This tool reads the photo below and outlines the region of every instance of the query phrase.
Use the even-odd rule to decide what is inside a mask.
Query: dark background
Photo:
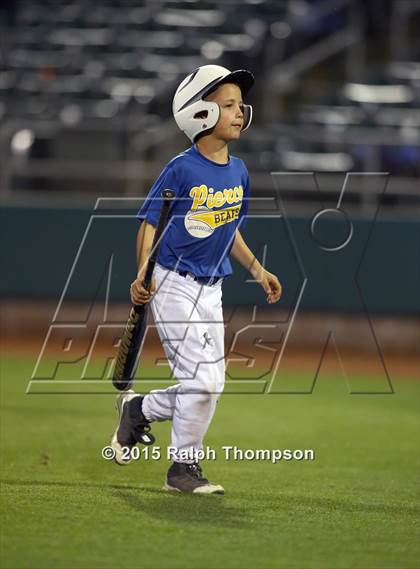
[[[0,293],[7,303],[24,298],[58,301],[90,221],[91,226],[66,299],[92,301],[110,254],[116,255],[110,300],[127,301],[128,284],[135,273],[135,236],[137,224],[133,217],[152,182],[169,158],[190,145],[171,117],[172,94],[181,79],[196,66],[209,63],[252,69],[257,79],[249,101],[254,107],[254,124],[230,150],[244,159],[250,171],[252,198],[269,198],[262,210],[258,200],[251,204],[251,212],[264,218],[249,224],[243,233],[257,253],[268,247],[267,267],[279,275],[284,285],[283,310],[291,309],[304,274],[310,280],[300,308],[308,311],[359,312],[364,298],[370,312],[399,315],[418,314],[419,266],[418,190],[419,140],[419,43],[415,35],[419,27],[419,3],[407,1],[295,0],[164,1],[52,2],[1,2],[0,138],[0,190],[2,245]],[[388,173],[386,188],[373,177],[349,183],[342,206],[354,226],[352,242],[340,252],[328,253],[318,247],[309,232],[314,213],[336,204],[346,173]],[[247,276],[239,268],[225,286],[225,305],[263,303],[256,284],[242,286]],[[344,226],[327,215],[322,228],[325,240],[338,240]],[[123,218],[92,223],[92,215],[127,215]],[[303,172],[316,172],[319,190],[308,178]],[[294,174],[274,182],[271,172]],[[357,281],[363,296],[354,296]],[[267,221],[264,216],[274,214],[279,218]],[[341,270],[356,262],[354,270]],[[303,266],[297,270],[296,254]]]

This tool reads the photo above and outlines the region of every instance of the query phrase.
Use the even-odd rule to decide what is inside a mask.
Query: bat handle
[[[150,290],[152,277],[159,251],[159,243],[167,223],[170,205],[176,195],[175,191],[170,189],[164,189],[161,194],[163,201],[158,223],[153,240],[152,249],[146,269],[145,276],[143,280],[143,285],[146,290]]]
[[[113,383],[116,388],[122,391],[129,389],[133,383],[138,363],[139,351],[145,331],[147,321],[148,307],[147,303],[142,305],[136,305],[132,307],[126,329],[123,336],[116,363],[113,379]],[[151,283],[153,272],[157,259],[161,238],[167,224],[171,202],[175,197],[175,191],[168,189],[164,189],[161,194],[163,202],[161,208],[158,222],[153,241],[152,250],[148,260],[145,276],[143,280],[143,285],[146,290],[150,290]]]

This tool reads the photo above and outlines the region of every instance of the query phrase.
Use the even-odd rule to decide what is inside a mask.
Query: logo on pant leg
[[[203,337],[204,341],[203,345],[203,349],[205,349],[207,345],[211,347],[213,347],[213,340],[212,338],[207,331],[203,333]]]

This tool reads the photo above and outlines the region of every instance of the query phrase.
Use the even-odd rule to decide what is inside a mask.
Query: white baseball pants
[[[190,275],[184,277],[175,272],[156,265],[155,273],[157,289],[151,303],[155,323],[173,375],[180,382],[165,389],[153,390],[143,398],[143,412],[148,421],[157,421],[172,420],[171,446],[177,449],[180,462],[193,462],[194,453],[203,448],[203,440],[214,414],[217,401],[223,390],[225,378],[224,339],[224,327],[222,307],[222,281],[212,286],[198,284]],[[191,454],[191,459],[185,460],[185,453]]]

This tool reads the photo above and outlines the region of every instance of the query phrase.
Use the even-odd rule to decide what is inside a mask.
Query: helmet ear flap
[[[220,108],[218,104],[214,102],[200,100],[195,103],[176,113],[175,119],[179,127],[193,143],[196,136],[214,127],[218,121],[220,114]]]
[[[243,126],[241,130],[242,132],[246,130],[250,125],[252,121],[253,113],[253,109],[251,105],[248,105],[244,104],[243,107],[243,111],[244,119]]]

